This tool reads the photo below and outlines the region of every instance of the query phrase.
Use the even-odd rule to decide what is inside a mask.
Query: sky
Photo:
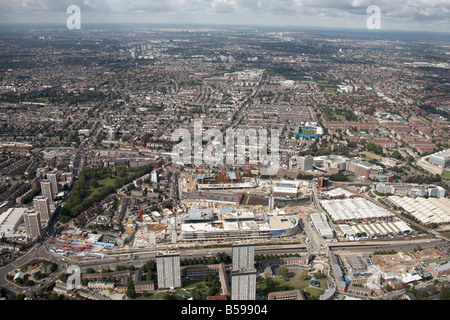
[[[450,0],[0,0],[0,22],[5,23],[61,23],[64,27],[71,14],[66,12],[69,5],[77,5],[80,9],[81,29],[84,23],[146,23],[220,25],[261,26],[294,26],[367,29],[367,21],[374,12],[367,12],[368,6],[375,5],[380,9],[379,29],[398,30],[450,32]]]

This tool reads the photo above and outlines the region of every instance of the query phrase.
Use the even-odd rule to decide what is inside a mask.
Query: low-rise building
[[[450,262],[448,262],[444,264],[438,264],[433,262],[428,265],[428,271],[436,278],[450,275]]]
[[[288,290],[290,291],[273,292],[269,293],[268,298],[268,300],[305,300],[304,296],[300,290]]]

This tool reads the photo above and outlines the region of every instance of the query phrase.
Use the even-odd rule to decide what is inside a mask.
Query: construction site
[[[264,241],[276,238],[289,239],[300,231],[299,219],[307,214],[310,206],[310,181],[292,180],[264,180],[257,178],[258,172],[248,163],[246,172],[215,170],[204,170],[202,166],[190,172],[180,172],[177,182],[179,199],[174,204],[164,205],[148,197],[128,196],[120,195],[115,202],[118,214],[114,216],[116,222],[123,226],[113,231],[108,215],[98,215],[80,231],[75,228],[61,234],[62,239],[69,233],[64,241],[78,241],[83,244],[89,240],[92,249],[96,251],[116,249],[177,247],[180,243],[184,245],[208,242],[230,242],[244,238]],[[88,252],[84,249],[72,253],[82,256]],[[62,248],[55,249],[67,251]]]
[[[433,248],[426,248],[419,250],[412,250],[400,252],[394,254],[372,255],[371,257],[373,265],[376,265],[381,272],[386,273],[394,272],[401,273],[405,273],[412,268],[415,267],[421,266],[421,262],[436,259],[442,258],[437,249]]]

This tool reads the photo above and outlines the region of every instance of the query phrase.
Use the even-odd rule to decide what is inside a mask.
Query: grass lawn
[[[167,296],[170,294],[167,292],[159,292],[145,297],[142,295],[140,295],[136,298],[132,300],[167,300]],[[182,294],[186,295],[186,292],[183,290],[178,290],[172,295],[176,298],[174,299],[185,300],[180,296],[177,294]]]
[[[442,264],[447,262],[450,261],[450,257],[446,257],[446,258],[439,259],[435,259],[424,261],[423,263],[427,266],[431,263],[433,262],[438,264]]]
[[[197,280],[183,280],[182,284],[183,288],[187,290],[195,288],[197,284],[202,285],[206,284],[205,283],[204,281],[200,279],[195,279]]]
[[[117,179],[111,178],[113,179],[106,178],[104,179],[102,179],[98,180],[99,185],[104,186],[114,186],[115,180]]]
[[[206,281],[200,279],[196,279],[194,280],[184,280],[182,284],[183,288],[184,289],[189,292],[194,289],[198,292],[201,293],[206,294],[208,290],[209,289],[207,284]]]
[[[367,158],[377,160],[379,160],[383,157],[381,156],[368,151],[363,151],[365,152],[360,152],[360,154],[362,154],[366,156]]]
[[[264,282],[258,286],[258,289],[262,291],[273,292],[292,290],[297,289],[308,293],[311,295],[310,299],[318,299],[320,295],[324,293],[327,288],[327,283],[325,279],[319,279],[320,284],[320,288],[310,286],[310,280],[302,280],[300,276],[298,275],[291,278],[285,280],[282,278],[272,278],[273,284],[268,291]]]
[[[111,186],[114,187],[116,178],[111,178],[113,179],[107,178],[103,178],[105,179],[100,179],[97,181],[99,185],[97,188],[89,187],[88,192],[90,197],[101,189],[105,187]]]
[[[333,115],[333,117],[334,117],[336,121],[344,121],[346,120],[345,116],[341,115]]]
[[[446,180],[450,180],[450,171],[447,170],[442,173],[442,178]]]

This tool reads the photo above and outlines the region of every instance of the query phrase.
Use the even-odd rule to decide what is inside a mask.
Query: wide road
[[[35,245],[29,249],[27,253],[17,259],[13,262],[5,266],[0,269],[0,286],[16,294],[26,291],[32,293],[37,291],[40,287],[40,283],[46,284],[56,280],[60,272],[64,270],[65,264],[61,259],[50,254],[45,248],[43,243]],[[36,258],[43,258],[54,262],[58,265],[58,269],[43,280],[35,283],[32,287],[21,287],[14,284],[6,280],[6,275],[11,272],[23,265]]]
[[[392,250],[399,251],[412,250],[420,246],[424,248],[448,244],[444,239],[419,239],[406,241],[397,240],[377,241],[345,242],[347,243],[328,243],[329,249],[337,253],[372,253],[375,251]],[[107,268],[114,269],[116,265],[125,265],[130,263],[139,268],[149,260],[154,260],[159,252],[165,251],[160,249],[160,251],[124,254],[113,256],[107,256],[103,259],[98,258],[86,261],[77,261],[71,260],[67,262],[70,264],[75,264],[82,268],[92,267],[93,268]],[[302,244],[288,244],[284,245],[255,246],[255,255],[260,254],[269,254],[298,253],[302,255],[311,252],[308,247]],[[177,250],[180,254],[180,259],[191,258],[200,258],[211,255],[214,256],[220,252],[224,252],[231,256],[232,250],[231,246],[224,248],[205,248]]]

